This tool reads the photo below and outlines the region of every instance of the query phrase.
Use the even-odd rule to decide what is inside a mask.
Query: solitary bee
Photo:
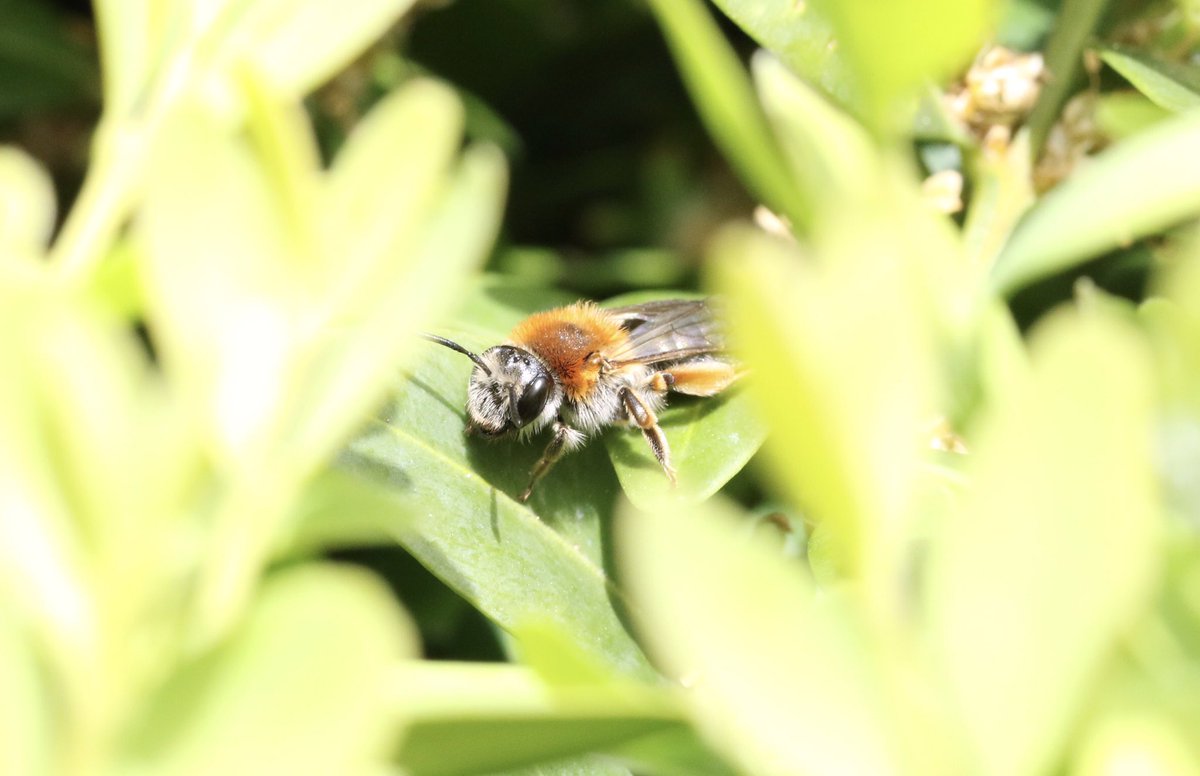
[[[526,502],[535,486],[563,454],[582,445],[588,436],[609,425],[637,425],[673,485],[676,477],[666,439],[655,414],[665,405],[667,391],[707,397],[723,391],[740,376],[737,366],[725,357],[725,342],[708,300],[662,300],[608,310],[586,301],[532,315],[516,326],[506,342],[477,354],[452,341],[432,335],[425,337],[469,357],[476,364],[469,381],[467,403],[468,433],[495,439],[517,431],[522,437],[550,426],[553,435],[519,499]]]

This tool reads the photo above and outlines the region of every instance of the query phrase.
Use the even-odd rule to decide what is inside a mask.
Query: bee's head
[[[538,429],[546,425],[555,416],[562,401],[562,391],[544,364],[532,354],[518,347],[506,345],[495,346],[477,355],[448,340],[430,336],[431,340],[467,355],[477,364],[471,375],[467,395],[468,432],[487,437],[496,437],[526,428]]]

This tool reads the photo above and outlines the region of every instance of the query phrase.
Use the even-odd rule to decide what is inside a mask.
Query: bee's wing
[[[725,350],[725,339],[710,300],[662,300],[608,310],[629,333],[628,343],[609,355],[609,360],[614,363],[644,363],[651,364],[675,361],[701,355],[719,353]]]

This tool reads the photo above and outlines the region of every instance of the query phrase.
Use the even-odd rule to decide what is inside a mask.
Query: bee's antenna
[[[448,339],[439,336],[426,333],[421,333],[421,337],[435,343],[440,344],[450,349],[465,355],[469,358],[485,372],[489,377],[493,374],[485,362],[476,354],[470,351],[461,345]]]

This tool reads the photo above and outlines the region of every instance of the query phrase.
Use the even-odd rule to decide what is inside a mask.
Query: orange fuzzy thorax
[[[510,342],[537,355],[561,381],[568,397],[573,400],[586,397],[599,378],[601,360],[605,355],[618,351],[627,340],[627,334],[611,316],[593,303],[579,302],[568,306],[535,314],[521,322],[510,334]]]

